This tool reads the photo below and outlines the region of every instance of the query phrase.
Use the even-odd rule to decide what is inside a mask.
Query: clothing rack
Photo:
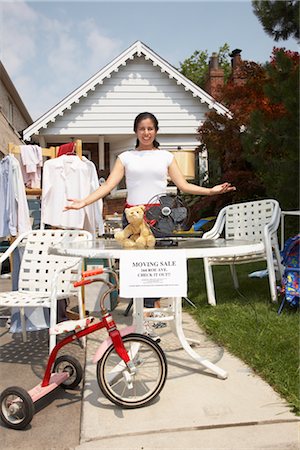
[[[48,148],[42,148],[42,154],[43,156],[52,158],[56,157],[56,147],[52,146]],[[21,154],[20,145],[9,143],[8,146],[8,152],[14,154]]]
[[[60,146],[50,146],[49,148],[45,147],[44,149],[42,146],[42,156],[52,159],[56,158],[59,150]],[[12,144],[14,143],[8,143],[8,153],[11,154],[20,155],[21,153],[20,145]],[[78,156],[82,160],[82,140],[76,139],[75,141],[74,154]],[[38,196],[42,196],[42,188],[25,188],[26,195]],[[84,296],[85,294],[83,285],[81,289],[82,293],[82,297],[84,312],[85,314],[85,309]],[[72,318],[75,319],[79,319],[79,313],[72,313]],[[16,238],[16,237],[10,237],[9,240],[11,245]],[[12,258],[10,258],[11,270],[13,265]],[[70,315],[71,313],[67,309],[67,314]]]
[[[59,149],[59,146],[52,146],[48,148],[42,148],[42,155],[45,157],[50,157],[51,159],[56,157]],[[8,153],[11,154],[19,154],[21,153],[20,146],[9,142],[8,147]],[[80,139],[76,139],[74,153],[82,159],[82,142]],[[25,191],[26,191],[26,195],[33,195],[40,196],[42,192],[43,191],[39,188],[26,188]]]

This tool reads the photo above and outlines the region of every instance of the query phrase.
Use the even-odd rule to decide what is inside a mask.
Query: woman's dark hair
[[[142,112],[144,113],[141,113],[137,116],[136,117],[134,121],[134,128],[133,126],[134,132],[137,132],[137,129],[140,122],[145,119],[149,119],[152,120],[154,127],[156,131],[157,132],[159,128],[157,119],[152,113],[146,112]],[[158,141],[154,140],[153,142],[153,146],[156,148],[159,148],[159,144],[160,145]],[[139,145],[139,139],[137,139],[136,142],[135,148],[137,148]]]

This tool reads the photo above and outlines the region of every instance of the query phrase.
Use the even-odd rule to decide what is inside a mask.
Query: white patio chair
[[[74,230],[35,230],[20,235],[0,258],[0,265],[19,246],[24,246],[24,251],[20,267],[18,291],[0,292],[0,306],[20,308],[21,324],[22,328],[23,340],[26,341],[26,333],[25,308],[48,308],[50,311],[50,329],[53,329],[57,321],[57,301],[60,299],[65,299],[74,294],[78,297],[79,316],[83,319],[83,306],[81,290],[73,288],[73,281],[80,279],[82,267],[82,258],[78,257],[67,257],[52,255],[48,255],[48,249],[51,245],[56,244],[60,241],[67,241],[88,239],[92,239],[92,235],[88,231]],[[50,333],[49,349],[50,353],[56,343],[56,336]]]
[[[281,267],[280,256],[277,237],[277,232],[280,221],[280,210],[279,203],[275,200],[267,199],[230,205],[223,208],[219,213],[213,228],[203,235],[203,239],[218,239],[223,233],[225,239],[231,239],[244,240],[264,243],[264,250],[260,253],[250,255],[246,254],[241,256],[204,258],[204,267],[208,300],[209,305],[216,305],[216,301],[212,267],[214,265],[225,265],[229,264],[235,288],[239,286],[235,265],[238,264],[266,260],[267,266],[271,298],[273,302],[277,302],[276,278],[281,279]],[[277,263],[274,265],[274,258]]]

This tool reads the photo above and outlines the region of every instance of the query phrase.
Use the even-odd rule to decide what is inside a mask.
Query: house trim
[[[63,116],[65,110],[71,110],[73,103],[79,103],[81,97],[87,97],[89,91],[94,91],[97,85],[104,83],[105,78],[110,78],[113,72],[118,72],[120,67],[126,65],[128,60],[132,60],[136,57],[144,56],[145,60],[150,60],[154,66],[158,66],[162,72],[164,72],[172,79],[176,80],[177,84],[183,86],[186,91],[190,91],[194,97],[200,98],[201,103],[206,103],[209,109],[213,109],[219,114],[231,116],[230,111],[223,105],[217,101],[210,95],[183,75],[170,64],[158,55],[150,48],[140,41],[136,42],[107,65],[56,105],[27,128],[23,131],[23,136],[25,140],[30,140],[32,135],[37,135],[42,128],[46,129],[49,122],[54,122],[58,116]]]

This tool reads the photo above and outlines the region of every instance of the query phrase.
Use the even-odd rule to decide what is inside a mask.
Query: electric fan
[[[156,238],[162,238],[181,237],[181,233],[185,230],[188,217],[188,208],[180,197],[176,195],[166,194],[159,194],[151,199],[146,207],[145,216],[146,221],[149,225],[153,233]]]

